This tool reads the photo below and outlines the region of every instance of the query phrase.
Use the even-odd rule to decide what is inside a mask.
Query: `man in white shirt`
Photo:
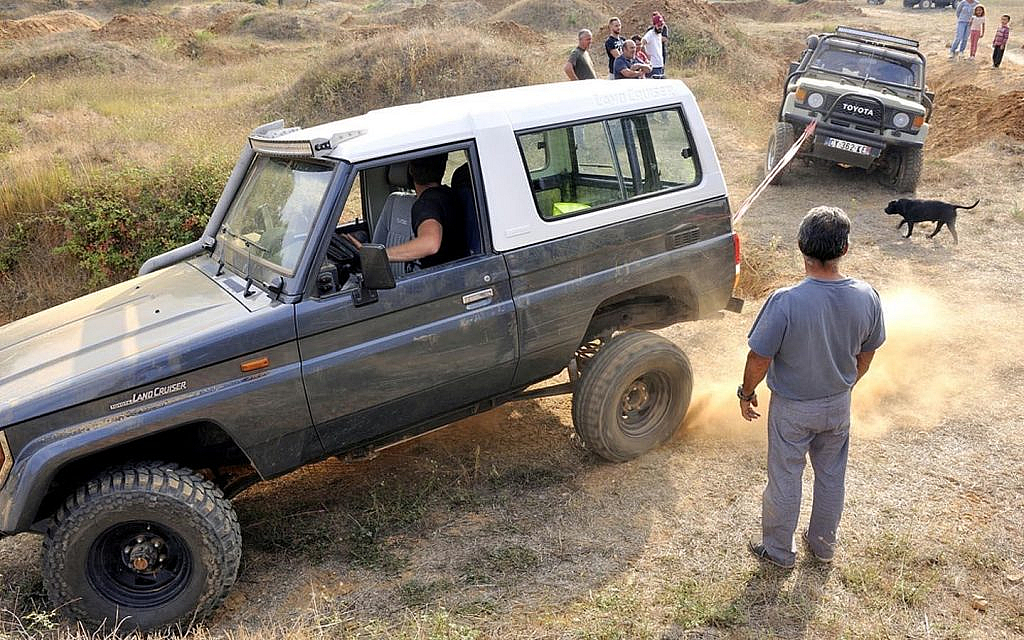
[[[644,34],[641,41],[641,45],[649,58],[652,69],[651,78],[664,78],[664,70],[665,64],[664,55],[665,23],[663,18],[660,13],[656,12],[652,14],[652,26]]]

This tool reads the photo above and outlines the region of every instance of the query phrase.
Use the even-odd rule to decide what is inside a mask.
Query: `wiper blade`
[[[251,284],[257,281],[251,274],[252,258],[252,249],[255,248],[266,254],[271,251],[267,248],[236,233],[229,228],[227,224],[223,224],[220,231],[243,243],[247,251],[247,257],[243,275],[247,282]],[[261,285],[266,286],[262,281],[258,281]],[[246,289],[248,295],[249,286]]]

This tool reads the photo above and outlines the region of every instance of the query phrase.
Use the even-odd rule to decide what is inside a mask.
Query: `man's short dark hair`
[[[849,219],[843,210],[837,207],[821,206],[810,209],[802,220],[798,235],[798,247],[804,255],[824,263],[838,258],[845,254],[848,243],[848,238],[851,224]]]
[[[447,153],[422,157],[411,160],[409,164],[409,172],[414,184],[425,185],[433,183],[440,183],[443,178],[447,163]]]

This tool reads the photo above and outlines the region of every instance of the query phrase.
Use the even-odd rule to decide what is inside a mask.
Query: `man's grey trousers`
[[[795,560],[794,534],[798,523],[802,491],[802,476],[808,454],[814,471],[813,505],[808,530],[808,538],[815,556],[825,559],[833,556],[837,530],[843,508],[845,475],[849,443],[851,392],[808,401],[791,400],[772,394],[768,416],[768,483],[763,493],[762,512],[762,542],[771,558],[787,564]]]

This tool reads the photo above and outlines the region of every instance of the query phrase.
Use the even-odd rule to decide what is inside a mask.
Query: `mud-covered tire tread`
[[[692,369],[686,356],[674,343],[654,333],[635,331],[617,335],[603,345],[582,376],[572,398],[572,414],[576,432],[588,450],[610,462],[626,462],[661,444],[672,436],[683,421],[692,395]],[[671,382],[678,385],[678,392],[659,431],[646,441],[633,440],[628,443],[643,445],[639,447],[627,447],[616,441],[616,432],[609,429],[604,414],[610,410],[609,399],[617,404],[621,397],[619,385],[632,383],[622,375],[639,362],[651,362],[665,356],[673,366],[678,367],[677,375]]]
[[[118,621],[86,609],[65,578],[69,548],[72,543],[76,529],[97,518],[109,517],[112,508],[125,509],[147,502],[166,500],[184,507],[193,518],[192,524],[202,531],[213,561],[206,565],[206,582],[195,608],[150,625],[144,620],[128,620],[121,628],[159,628],[177,623],[185,625],[204,619],[219,606],[236,580],[242,552],[241,532],[236,513],[219,488],[186,468],[171,463],[148,462],[108,469],[80,487],[66,499],[54,515],[43,541],[42,577],[51,603],[71,618],[94,624],[117,625]],[[202,562],[202,554],[194,548],[192,552],[196,562]]]
[[[792,146],[796,139],[795,129],[792,124],[785,122],[776,122],[769,143],[769,148],[766,154],[764,170],[766,177],[774,167],[774,163],[769,164],[769,158],[780,159]],[[770,183],[774,185],[784,184],[793,166],[791,162],[780,171]]]
[[[910,147],[906,147],[901,152],[900,166],[893,186],[896,191],[911,193],[915,191],[923,169],[924,156],[922,148]]]

